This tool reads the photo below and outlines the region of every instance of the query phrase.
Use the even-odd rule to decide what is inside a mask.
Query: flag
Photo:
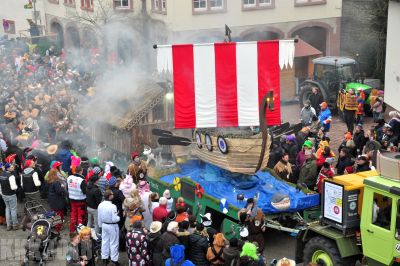
[[[272,41],[251,42],[174,45],[158,46],[157,53],[157,67],[159,72],[171,72],[173,77],[174,93],[175,128],[201,128],[224,127],[253,126],[259,125],[259,107],[262,99],[268,93],[273,93],[274,105],[273,110],[267,110],[266,119],[268,125],[279,125],[281,121],[280,98],[280,68],[292,66],[294,55],[294,40]]]

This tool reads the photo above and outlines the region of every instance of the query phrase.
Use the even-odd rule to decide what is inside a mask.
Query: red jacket
[[[153,221],[165,222],[164,221],[167,216],[168,216],[168,212],[166,208],[166,205],[160,205],[154,209],[153,212]]]
[[[334,171],[333,173],[332,169],[326,169],[322,168],[319,174],[317,184],[318,192],[321,194],[323,191],[323,186],[322,186],[324,179],[328,178],[332,178],[334,175]]]

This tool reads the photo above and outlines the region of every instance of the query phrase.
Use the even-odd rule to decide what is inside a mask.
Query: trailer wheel
[[[300,107],[302,108],[307,100],[309,100],[310,97],[312,93],[312,87],[309,85],[307,85],[303,87],[300,93],[299,99]]]
[[[354,266],[356,262],[354,258],[344,258],[346,259],[341,258],[338,248],[334,242],[326,238],[317,236],[311,239],[305,244],[303,260],[305,265],[311,262],[314,263],[318,263],[318,265],[331,266]]]

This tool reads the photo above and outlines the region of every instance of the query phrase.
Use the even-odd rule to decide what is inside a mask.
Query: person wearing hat
[[[14,166],[8,162],[4,166],[4,171],[0,175],[0,179],[1,195],[5,205],[5,218],[7,226],[7,232],[13,229],[16,230],[19,228],[17,217],[17,199],[16,192],[18,187],[17,185],[15,176],[13,174]]]
[[[101,239],[102,237],[101,255],[103,262],[107,266],[109,257],[111,257],[111,261],[114,265],[118,265],[119,254],[118,250],[119,246],[119,231],[118,222],[120,221],[120,217],[118,215],[117,207],[112,203],[113,193],[111,190],[106,190],[104,194],[104,201],[99,205],[98,210],[98,225],[102,228],[102,232]]]
[[[114,197],[113,195],[112,203],[116,206],[118,211],[118,215],[120,216],[119,229],[122,229],[124,225],[123,212],[123,208],[122,206],[125,199],[125,197],[122,192],[119,188],[120,182],[120,180],[118,179],[113,175],[108,182],[109,184],[109,188],[113,193]]]
[[[208,241],[207,237],[204,233],[204,225],[200,223],[198,225],[197,223],[195,230],[189,237],[189,250],[188,254],[189,254],[188,258],[196,265],[203,266],[207,266],[210,264],[209,263],[206,257],[206,253],[209,245],[208,246]]]
[[[41,182],[39,178],[38,173],[34,170],[35,166],[35,161],[31,160],[27,160],[24,165],[25,169],[24,167],[22,178],[22,185],[25,195],[27,201],[40,200],[40,191]]]
[[[360,155],[362,156],[358,156],[356,160],[356,167],[355,171],[356,173],[366,171],[370,171],[371,169],[369,165],[368,159],[364,156]]]
[[[86,190],[86,199],[88,218],[87,226],[91,228],[94,226],[96,235],[100,234],[99,226],[98,221],[98,207],[99,205],[102,201],[103,196],[101,191],[97,184],[99,179],[99,175],[93,175],[89,180]]]
[[[296,137],[292,134],[291,135],[287,135],[285,144],[283,147],[286,153],[288,153],[289,157],[289,161],[291,164],[295,164],[296,159],[298,151],[298,149],[296,141]]]
[[[150,230],[149,228],[150,233],[146,236],[146,239],[148,243],[148,249],[150,257],[150,265],[157,266],[161,266],[163,262],[162,257],[162,243],[160,240],[162,233],[161,234],[162,223],[158,221],[155,221],[150,224]]]
[[[355,144],[356,154],[357,156],[362,154],[363,150],[365,145],[368,140],[368,137],[365,136],[365,132],[364,132],[362,124],[357,124],[355,128],[355,132],[353,136],[353,140]]]
[[[143,223],[140,221],[135,221],[133,224],[133,230],[127,233],[126,238],[126,243],[127,251],[129,262],[129,266],[144,265],[149,265],[150,259],[150,255],[148,243],[146,236],[143,230]]]
[[[171,257],[170,251],[170,247],[176,244],[180,244],[180,243],[177,237],[178,227],[178,223],[174,221],[172,221],[168,224],[167,229],[167,231],[162,234],[160,238],[160,240],[162,244],[162,254],[163,262],[164,262],[169,258]],[[165,263],[161,264],[164,265],[164,264]]]
[[[92,157],[94,158],[89,159],[89,167],[87,171],[87,175],[85,177],[86,182],[88,182],[91,176],[93,176],[94,172],[93,171],[94,167],[100,167],[99,162],[97,157]]]
[[[80,224],[85,224],[86,216],[87,215],[86,208],[86,189],[87,185],[84,177],[82,174],[84,169],[79,165],[75,167],[75,175],[70,175],[67,179],[68,190],[68,194],[70,205],[71,210],[70,225],[70,232],[74,232],[76,230],[76,226]]]
[[[129,164],[128,169],[128,174],[132,176],[133,179],[135,184],[138,184],[140,180],[146,180],[147,172],[147,166],[145,162],[141,160],[140,159],[139,155],[137,152],[133,152],[132,151],[131,156],[133,162]]]
[[[185,246],[181,245],[174,245],[170,247],[170,250],[171,258],[167,259],[165,265],[166,266],[173,266],[177,265],[186,266],[195,266],[195,264],[189,260],[185,260]]]
[[[320,109],[320,105],[323,101],[323,97],[322,94],[317,87],[313,87],[312,89],[312,93],[309,98],[309,99],[312,109],[313,107],[316,112],[317,117],[318,116],[320,112],[321,108]]]
[[[327,136],[330,130],[330,127],[332,119],[331,111],[330,110],[327,103],[326,102],[322,102],[320,105],[321,107],[321,111],[318,117],[324,129],[324,134]]]
[[[296,161],[296,167],[297,169],[301,169],[305,161],[305,159],[306,151],[308,155],[309,154],[312,153],[312,149],[314,145],[313,144],[310,140],[306,140],[303,144],[302,146],[302,150],[297,154]]]
[[[301,110],[300,115],[300,119],[303,126],[307,126],[311,125],[312,119],[312,117],[316,115],[316,111],[311,105],[311,104],[310,100],[306,100],[304,104],[304,106]]]
[[[212,227],[212,220],[211,213],[207,213],[203,215],[200,214],[201,218],[201,223],[204,225],[205,229],[206,232],[208,236],[209,243],[210,247],[213,243],[214,235],[216,235],[218,233],[217,230]]]

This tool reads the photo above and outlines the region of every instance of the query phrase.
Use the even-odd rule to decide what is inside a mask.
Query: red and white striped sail
[[[168,72],[172,73],[174,86],[174,96],[175,128],[233,127],[242,126],[259,126],[259,104],[265,94],[273,90],[274,98],[274,110],[267,110],[267,125],[277,125],[281,124],[280,103],[280,68],[292,66],[294,57],[294,40],[278,40],[276,41],[269,41],[234,43],[220,43],[158,46],[157,53],[157,65],[159,73]]]

